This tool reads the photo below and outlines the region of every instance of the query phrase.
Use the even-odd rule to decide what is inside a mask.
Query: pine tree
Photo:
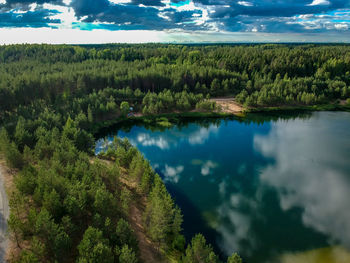
[[[103,238],[102,231],[99,230],[90,226],[85,232],[82,240],[78,246],[79,255],[78,262],[81,263],[114,263],[114,257],[110,247],[107,239]]]

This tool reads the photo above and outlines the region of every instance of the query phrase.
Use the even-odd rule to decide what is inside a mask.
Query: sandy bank
[[[225,98],[214,98],[210,100],[217,102],[216,103],[217,105],[221,107],[222,112],[227,113],[233,114],[242,113],[244,109],[243,108],[240,104],[237,103],[233,97],[229,97]]]

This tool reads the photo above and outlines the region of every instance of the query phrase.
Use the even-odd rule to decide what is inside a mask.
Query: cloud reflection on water
[[[146,133],[139,133],[137,136],[136,140],[136,144],[140,144],[143,146],[156,146],[160,148],[161,149],[168,149],[169,147],[169,143],[167,139],[162,136],[155,137],[151,137],[150,134]]]
[[[251,229],[252,219],[255,217],[251,214],[242,212],[242,207],[245,207],[252,211],[257,208],[257,204],[255,200],[249,199],[243,195],[238,193],[236,194],[231,194],[229,200],[228,200],[220,205],[217,210],[218,215],[221,222],[216,230],[221,234],[218,240],[220,247],[226,255],[229,255],[236,251],[245,251],[245,256],[251,256],[256,246],[255,238],[254,234]],[[219,188],[221,192],[225,191],[222,184]]]
[[[247,167],[246,163],[241,164],[236,171],[232,170],[232,175],[223,179],[218,187],[222,203],[217,207],[218,223],[216,229],[219,233],[218,242],[223,250],[228,255],[235,251],[243,252],[246,258],[258,252],[264,247],[260,242],[266,238],[269,230],[257,232],[257,225],[274,220],[296,208],[301,210],[300,218],[295,220],[305,226],[305,233],[313,234],[306,229],[312,229],[327,236],[329,244],[339,244],[350,249],[350,176],[348,172],[350,170],[349,155],[345,154],[350,152],[349,144],[350,132],[347,128],[348,124],[337,120],[337,116],[347,121],[341,113],[315,113],[313,118],[307,120],[297,119],[289,122],[285,121],[271,122],[271,129],[267,135],[255,134],[253,138],[254,149],[256,153],[263,156],[269,162],[256,170],[257,178],[256,186],[251,195],[247,195],[242,187],[231,187],[238,181],[237,176],[244,174]],[[266,199],[272,192],[277,194],[277,205],[282,209],[271,214],[265,212]],[[293,251],[298,251],[302,246],[295,250],[286,250],[282,262],[288,262],[292,259],[301,259],[293,262],[302,262],[303,256],[294,257]],[[284,235],[282,234],[271,233],[271,245]],[[270,259],[275,258],[279,262],[279,254],[271,250],[269,255]],[[290,232],[282,228],[283,234],[291,234]],[[280,244],[282,250],[287,248]],[[318,115],[323,114],[321,119]],[[254,184],[251,180],[249,185]],[[333,261],[338,263],[343,261]]]
[[[317,118],[319,113],[315,113],[316,117],[311,119],[306,122],[302,120],[296,120],[292,122],[274,122],[269,134],[265,136],[256,135],[254,139],[255,149],[267,158],[273,158],[275,162],[265,167],[262,171],[260,177],[262,182],[275,188],[279,195],[281,208],[285,211],[295,207],[303,208],[302,220],[305,225],[327,235],[330,243],[339,243],[350,248],[350,176],[345,172],[350,170],[349,155],[344,155],[347,151],[350,155],[349,143],[343,143],[350,138],[350,132],[346,129],[338,129],[337,115],[333,113],[323,113],[323,119]]]
[[[150,133],[141,131],[137,134],[136,138],[131,138],[131,142],[136,146],[141,145],[145,147],[150,146],[155,146],[163,150],[167,150],[173,147],[177,147],[180,141],[184,141],[192,145],[197,145],[204,144],[209,137],[213,134],[217,134],[219,127],[213,124],[207,127],[203,127],[196,125],[190,125],[187,129],[183,131],[177,128],[173,128],[165,132],[158,132]]]
[[[202,144],[209,138],[211,134],[216,133],[218,132],[219,128],[219,127],[215,125],[211,125],[208,127],[203,127],[197,126],[200,128],[196,130],[188,135],[188,141],[191,145]]]
[[[209,138],[212,134],[217,134],[220,128],[218,124],[211,124],[207,126],[202,126],[193,124],[195,125],[190,125],[184,130],[177,127],[173,127],[163,132],[156,131],[151,133],[148,130],[142,129],[138,131],[131,137],[128,136],[129,131],[127,136],[132,145],[137,147],[141,146],[146,147],[150,147],[154,146],[162,150],[168,150],[173,147],[177,147],[180,142],[185,142],[191,145],[200,145],[205,143]],[[108,146],[105,142],[104,137],[96,141],[95,148],[95,152],[96,154],[106,149]],[[108,136],[108,145],[113,141],[114,136]],[[124,131],[120,133],[118,133],[118,137],[125,137]]]
[[[170,166],[166,164],[164,170],[162,170],[162,172],[164,176],[164,180],[173,183],[178,183],[180,176],[180,175],[183,171],[184,170],[184,166],[183,165],[179,165],[175,167]]]

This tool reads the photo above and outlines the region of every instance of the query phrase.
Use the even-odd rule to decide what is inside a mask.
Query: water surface
[[[254,115],[243,122],[236,120],[205,120],[183,123],[168,129],[158,129],[140,126],[131,126],[108,131],[109,139],[116,135],[128,138],[150,161],[155,170],[163,177],[169,191],[183,211],[184,217],[184,234],[189,238],[200,231],[223,257],[237,250],[247,263],[281,262],[350,262],[349,250],[350,246],[350,113],[342,112],[316,112],[311,114],[280,118],[267,118],[261,115]],[[97,141],[97,152],[103,147],[101,141]]]

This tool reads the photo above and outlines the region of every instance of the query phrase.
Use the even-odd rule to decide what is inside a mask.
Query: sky
[[[244,1],[228,0],[0,0],[0,44],[26,43],[79,44],[161,42],[170,43],[259,42],[350,42],[350,0],[248,0]]]

